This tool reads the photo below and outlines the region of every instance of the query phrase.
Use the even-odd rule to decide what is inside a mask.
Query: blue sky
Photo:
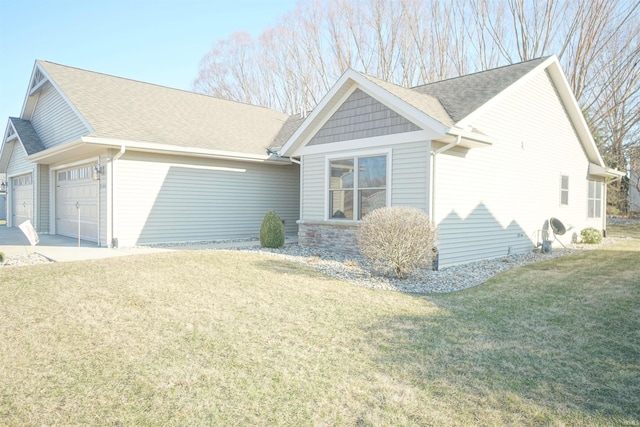
[[[295,7],[295,0],[68,0],[0,0],[0,120],[3,133],[8,116],[19,117],[35,59],[41,59],[85,69],[182,89],[190,90],[197,75],[200,60],[216,40],[225,39],[235,31],[245,31],[256,37],[264,29],[275,25],[280,17]]]

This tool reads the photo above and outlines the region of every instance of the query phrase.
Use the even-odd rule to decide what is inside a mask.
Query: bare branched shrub
[[[432,258],[434,247],[436,243],[436,229],[428,217],[422,210],[406,207],[391,207],[377,209],[368,214],[364,219],[359,234],[358,242],[360,252],[369,263],[373,269],[385,274],[393,272],[398,278],[405,278],[414,271],[428,265]]]

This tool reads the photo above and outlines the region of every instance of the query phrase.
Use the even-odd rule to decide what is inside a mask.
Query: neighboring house
[[[622,173],[606,168],[556,57],[551,56],[408,89],[348,70],[282,147],[271,146],[283,157],[299,160],[301,164],[299,242],[304,245],[336,247],[355,250],[359,220],[373,209],[385,206],[411,206],[426,211],[438,227],[439,265],[443,266],[530,251],[544,240],[571,242],[585,226],[606,230],[606,179],[619,179]],[[559,219],[569,231],[557,237],[548,226],[551,217]]]
[[[0,173],[6,173],[8,182],[8,226],[16,227],[25,220],[31,220],[38,232],[77,237],[95,242],[102,246],[128,246],[142,244],[258,237],[261,221],[268,210],[275,209],[284,221],[288,234],[297,232],[299,181],[299,166],[267,154],[266,147],[287,136],[289,116],[268,109],[36,60],[20,117],[9,119],[0,150]]]
[[[631,168],[630,174],[629,193],[629,200],[630,212],[635,213],[640,213],[640,190],[639,192],[640,184],[640,166],[634,163]],[[639,160],[635,160],[635,162],[640,162]]]

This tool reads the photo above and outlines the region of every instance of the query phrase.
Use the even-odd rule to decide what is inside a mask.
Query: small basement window
[[[565,175],[561,175],[560,197],[560,205],[568,205],[569,199],[569,176]]]

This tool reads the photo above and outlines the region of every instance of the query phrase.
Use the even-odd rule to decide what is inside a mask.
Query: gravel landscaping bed
[[[366,262],[360,256],[352,257],[345,257],[329,251],[324,251],[292,245],[288,245],[281,249],[255,248],[236,248],[240,251],[258,252],[278,257],[309,266],[329,276],[343,280],[355,285],[374,289],[389,290],[410,293],[444,293],[457,291],[479,285],[498,273],[517,267],[536,262],[552,259],[586,250],[590,250],[619,242],[628,239],[614,238],[606,238],[599,244],[573,244],[561,249],[554,248],[552,254],[543,254],[536,250],[525,254],[513,255],[443,268],[438,271],[433,271],[428,269],[420,270],[405,279],[401,279],[373,274],[366,269]]]
[[[543,254],[538,251],[533,251],[525,254],[513,255],[443,268],[438,271],[434,271],[426,269],[417,271],[408,278],[401,280],[396,278],[376,275],[367,270],[365,261],[359,256],[346,257],[330,251],[301,247],[296,244],[290,244],[280,249],[270,249],[257,247],[239,247],[232,250],[262,253],[309,266],[331,277],[337,278],[362,287],[411,293],[443,293],[456,291],[479,285],[498,273],[527,264],[551,259],[585,250],[589,250],[626,240],[619,238],[607,238],[597,245],[572,244],[566,248],[555,248],[551,254]],[[48,258],[36,253],[13,257],[8,257],[3,266],[7,267],[32,265],[52,262]],[[206,248],[205,241],[201,245]]]

